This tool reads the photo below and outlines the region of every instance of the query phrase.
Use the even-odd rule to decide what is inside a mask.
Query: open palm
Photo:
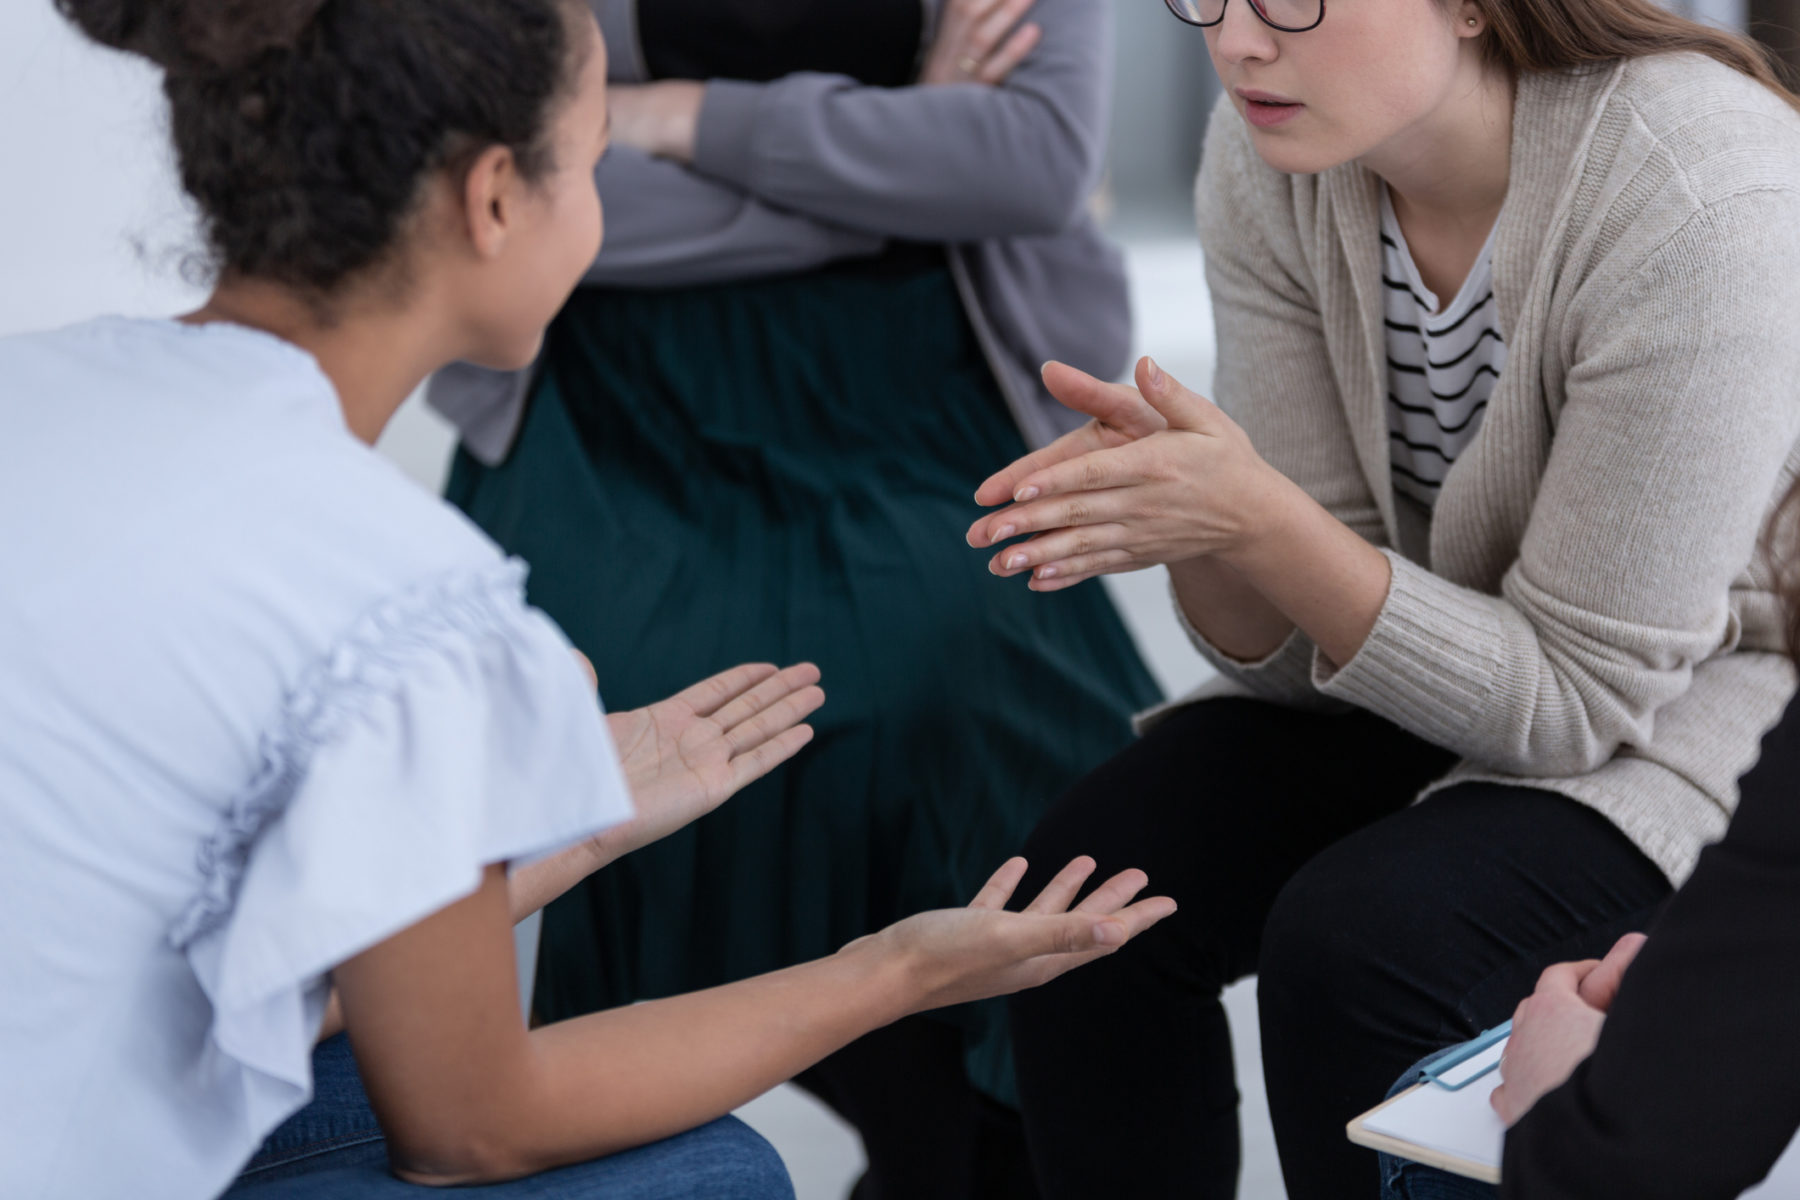
[[[649,707],[609,714],[607,719],[637,811],[634,820],[595,839],[609,860],[663,837],[713,810],[743,787],[793,756],[812,739],[813,730],[802,721],[824,702],[818,667],[803,663],[780,670],[770,664],[745,664],[715,675]]]

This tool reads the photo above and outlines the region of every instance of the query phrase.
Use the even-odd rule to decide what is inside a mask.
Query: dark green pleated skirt
[[[636,708],[741,661],[817,662],[828,697],[807,750],[700,822],[596,875],[546,910],[536,1004],[547,1019],[708,986],[831,953],[848,941],[914,911],[965,903],[1069,783],[1127,744],[1130,714],[1159,697],[1125,629],[1097,582],[1044,597],[987,574],[987,555],[964,546],[977,483],[1025,450],[940,257],[911,253],[769,281],[665,291],[580,290],[552,326],[519,441],[504,465],[490,469],[459,453],[448,494],[507,549],[531,563],[530,595],[593,660],[608,708]],[[1001,1006],[995,1003],[945,1015],[967,1031],[971,1078],[1004,1102],[1014,1095]]]

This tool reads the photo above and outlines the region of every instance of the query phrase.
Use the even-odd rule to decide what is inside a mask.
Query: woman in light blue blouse
[[[527,1031],[514,988],[511,923],[608,861],[687,822],[800,749],[821,695],[814,668],[739,667],[654,707],[603,718],[560,630],[522,601],[523,570],[455,512],[412,487],[369,446],[423,376],[456,357],[505,366],[527,361],[601,235],[591,170],[606,141],[605,49],[585,8],[570,0],[58,0],[90,36],[161,64],[183,180],[203,215],[219,278],[207,305],[178,321],[105,320],[0,342],[0,546],[0,909],[0,1195],[39,1197],[381,1196],[417,1184],[492,1183],[554,1170],[528,1184],[532,1196],[791,1195],[770,1148],[723,1114],[871,1028],[912,1012],[1028,987],[1111,950],[1173,909],[1167,900],[1130,902],[1145,880],[1130,871],[1067,912],[1091,860],[1079,860],[1022,915],[1001,911],[1024,867],[1008,863],[968,909],[928,913],[856,942],[831,958],[722,988]],[[232,1186],[259,1143],[309,1101],[318,1064],[336,1064],[309,1127],[372,1107],[386,1142],[324,1143]],[[342,1024],[356,1055],[321,1052],[313,1044]]]

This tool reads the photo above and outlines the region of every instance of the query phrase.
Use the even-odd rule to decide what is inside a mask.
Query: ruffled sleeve
[[[255,1127],[266,1130],[305,1100],[310,1092],[309,1055],[324,1008],[328,969],[475,890],[484,866],[552,851],[630,817],[630,800],[601,712],[559,629],[523,602],[523,566],[511,562],[451,577],[396,599],[365,616],[293,689],[278,727],[264,740],[262,768],[201,854],[202,886],[170,931],[214,1010],[204,1071],[220,1084],[236,1075]]]

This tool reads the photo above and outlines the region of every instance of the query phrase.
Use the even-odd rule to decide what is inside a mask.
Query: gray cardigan
[[[1465,757],[1443,782],[1489,779],[1553,790],[1599,810],[1677,882],[1725,827],[1743,774],[1794,689],[1770,567],[1758,547],[1767,516],[1800,466],[1800,117],[1774,94],[1713,61],[1683,54],[1523,78],[1517,91],[1509,187],[1493,250],[1494,288],[1509,354],[1478,438],[1449,472],[1428,531],[1396,506],[1389,469],[1376,178],[1354,162],[1315,176],[1280,175],[1259,160],[1235,111],[1215,113],[1198,192],[1199,221],[1218,330],[1217,395],[1266,458],[1391,558],[1392,588],[1366,645],[1338,670],[1298,633],[1262,663],[1242,664],[1195,640],[1236,689],[1292,705],[1356,704]]]
[[[879,89],[827,74],[799,74],[766,84],[719,81],[709,83],[691,169],[621,146],[610,151],[596,173],[606,210],[607,242],[585,279],[592,284],[650,288],[730,281],[804,270],[835,260],[878,253],[890,237],[945,244],[967,314],[1026,442],[1038,446],[1080,422],[1045,393],[1037,374],[1041,362],[1055,356],[1105,378],[1121,373],[1129,351],[1130,311],[1121,257],[1100,233],[1086,206],[1102,172],[1110,86],[1111,13],[1096,0],[1038,0],[1030,18],[1044,28],[1042,43],[1002,88],[968,85]],[[470,451],[490,464],[504,456],[517,432],[530,375],[458,365],[437,374],[428,392],[430,403],[458,426]],[[648,74],[636,34],[635,0],[592,0],[610,49],[613,81],[642,82]],[[924,0],[928,44],[943,0]]]

